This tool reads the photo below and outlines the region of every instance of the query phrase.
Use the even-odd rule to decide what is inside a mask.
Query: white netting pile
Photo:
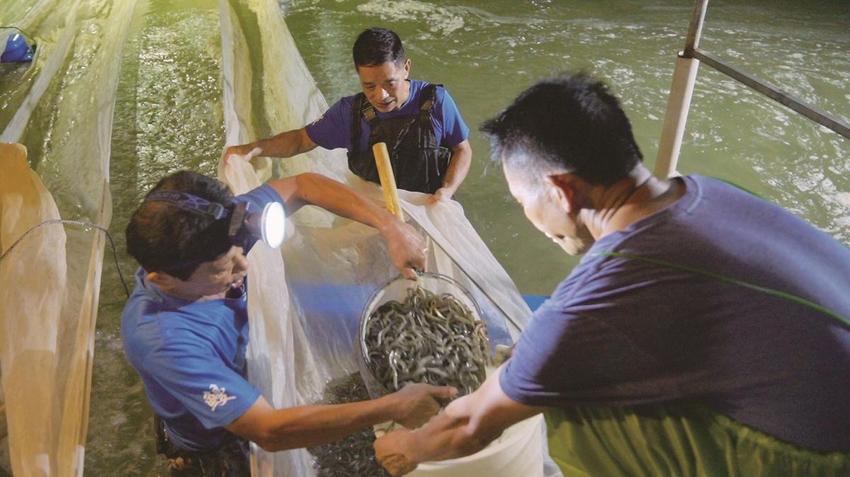
[[[390,264],[382,238],[372,228],[337,217],[314,207],[306,207],[290,218],[287,226],[292,232],[283,245],[283,258],[259,244],[249,258],[251,344],[249,350],[249,375],[276,407],[317,401],[328,380],[358,371],[355,338],[360,314],[371,293],[399,273]],[[273,0],[255,2],[249,7],[256,17],[262,44],[249,46],[262,52],[262,65],[251,64],[238,18],[227,1],[220,1],[225,93],[224,112],[228,145],[256,140],[254,109],[265,111],[262,119],[274,132],[299,128],[320,116],[329,107],[312,79]],[[449,275],[466,287],[480,304],[493,342],[509,344],[531,313],[520,293],[465,217],[458,202],[445,202],[428,206],[425,194],[400,191],[405,218],[430,237],[427,270]],[[281,174],[285,176],[307,171],[316,172],[337,179],[382,202],[381,189],[352,175],[347,169],[345,151],[316,149],[305,155],[280,161]],[[303,450],[268,454],[258,450],[256,475],[313,475],[310,456]],[[220,163],[219,176],[239,194],[261,183],[251,165],[237,159]],[[252,96],[264,98],[264,108],[253,107],[251,87],[255,87],[254,74],[262,74],[262,92]]]

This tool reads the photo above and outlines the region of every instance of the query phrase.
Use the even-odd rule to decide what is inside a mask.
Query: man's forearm
[[[446,172],[442,187],[448,189],[453,193],[458,189],[468,174],[471,164],[472,151],[467,141],[464,142],[452,149],[452,153],[449,165]]]
[[[265,442],[259,443],[265,450],[274,451],[313,446],[338,440],[348,435],[373,425],[392,420],[395,412],[394,404],[387,398],[335,405],[322,405],[304,406],[275,410],[270,425],[270,433]]]
[[[481,450],[500,434],[484,437],[476,436],[476,432],[470,424],[468,416],[462,416],[454,415],[448,410],[434,417],[424,426],[414,431],[401,431],[398,437],[403,441],[405,450],[404,454],[413,463],[417,464],[429,461],[436,461],[457,458],[473,454]]]
[[[295,177],[296,185],[294,203],[287,200],[288,205],[298,207],[304,204],[310,204],[318,206],[333,213],[371,226],[385,234],[387,228],[395,223],[394,216],[375,202],[358,193],[349,187],[332,179],[319,174],[305,173]]]
[[[287,131],[268,138],[261,139],[257,141],[231,148],[233,151],[243,155],[247,154],[255,148],[259,148],[261,151],[260,156],[281,157],[289,157],[312,150],[316,147],[303,128],[302,129]]]
[[[347,186],[327,177],[313,173],[304,173],[294,177],[268,181],[268,185],[276,190],[287,205],[288,213],[293,213],[306,204],[316,205],[336,214],[351,219],[378,229],[387,245],[389,255],[393,263],[406,278],[415,278],[414,269],[421,269],[425,264],[425,242],[415,229],[390,213],[382,206],[357,192]]]

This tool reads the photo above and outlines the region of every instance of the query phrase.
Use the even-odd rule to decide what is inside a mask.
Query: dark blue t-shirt
[[[351,148],[352,123],[353,119],[352,105],[355,95],[342,98],[333,105],[317,120],[306,126],[306,132],[314,143],[326,149]],[[453,99],[445,89],[437,87],[431,119],[439,145],[451,148],[459,144],[469,137],[469,129],[463,120]],[[419,114],[422,90],[429,83],[419,80],[410,80],[410,93],[408,99],[401,108],[385,113],[377,112],[377,118],[382,119]],[[369,146],[369,136],[371,129],[365,119],[361,118],[361,130],[360,147],[364,152]]]
[[[246,379],[245,351],[248,342],[247,295],[244,289],[241,297],[202,301],[187,301],[166,294],[144,279],[146,272],[140,268],[136,275],[136,287],[124,307],[121,327],[125,354],[142,379],[146,394],[155,414],[163,418],[170,439],[180,448],[196,451],[213,449],[221,445],[228,435],[224,427],[243,415],[261,394]],[[260,211],[269,201],[283,202],[275,190],[266,184],[235,199],[252,202]]]
[[[687,191],[674,205],[599,240],[530,321],[501,377],[501,388],[511,399],[528,405],[558,407],[584,404],[619,406],[695,400],[744,424],[791,443],[818,451],[850,451],[850,330],[828,315],[787,296],[792,295],[820,306],[846,319],[850,318],[850,250],[787,211],[722,182],[704,177],[682,177]],[[639,256],[647,260],[605,255],[609,252]],[[790,294],[783,298],[772,291]]]

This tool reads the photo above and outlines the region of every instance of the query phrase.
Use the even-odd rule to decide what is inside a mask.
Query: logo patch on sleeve
[[[209,387],[210,391],[205,391],[203,394],[203,399],[213,412],[220,406],[224,405],[229,401],[236,399],[236,396],[230,396],[226,394],[226,388],[217,386],[216,384],[211,384]]]

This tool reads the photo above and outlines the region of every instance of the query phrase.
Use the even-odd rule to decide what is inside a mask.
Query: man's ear
[[[567,213],[579,210],[579,205],[577,200],[576,185],[573,175],[565,173],[547,175],[545,179],[556,201],[561,204]]]
[[[404,63],[403,67],[405,71],[405,78],[406,80],[409,76],[410,70],[411,70],[412,62],[410,58],[407,58]]]
[[[166,289],[170,289],[180,280],[165,272],[149,272],[145,277],[147,281],[156,285],[161,288]]]

